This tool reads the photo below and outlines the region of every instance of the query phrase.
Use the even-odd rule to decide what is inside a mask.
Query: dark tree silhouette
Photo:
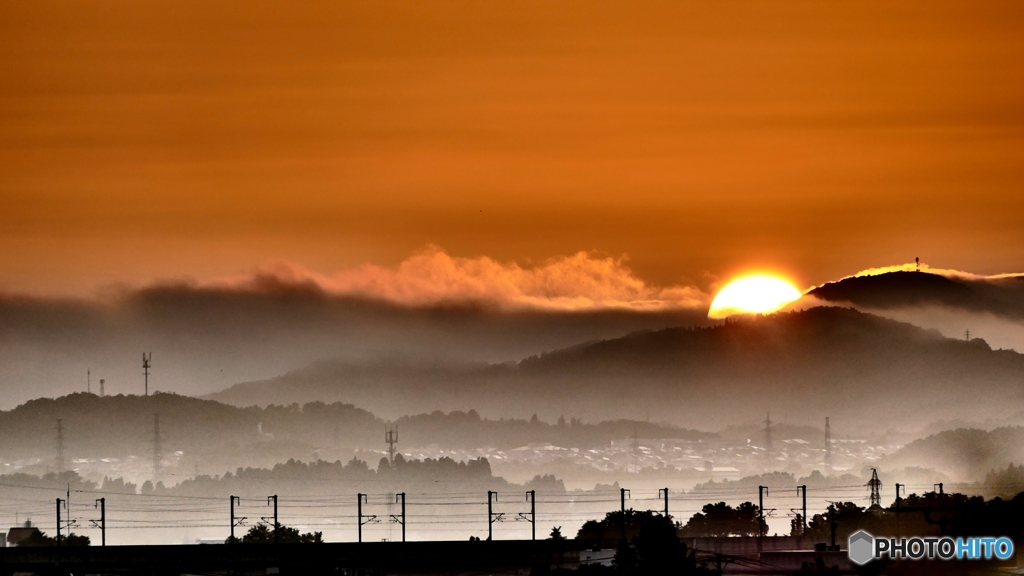
[[[278,542],[283,543],[323,543],[322,532],[313,532],[301,533],[298,529],[278,524]],[[275,543],[275,537],[273,528],[268,524],[261,522],[251,527],[249,531],[239,540],[243,543]],[[232,539],[229,537],[226,542],[233,543]]]
[[[760,523],[758,506],[746,501],[735,508],[723,502],[707,504],[702,508],[702,512],[695,514],[681,530],[681,535],[695,537],[728,536],[755,536],[767,530],[767,523]]]
[[[19,542],[17,546],[26,547],[32,547],[53,546],[57,545],[56,538],[48,536],[37,528],[33,528],[29,537]],[[60,546],[90,546],[90,537],[71,533],[62,536]]]

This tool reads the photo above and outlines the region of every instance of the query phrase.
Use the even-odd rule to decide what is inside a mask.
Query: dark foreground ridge
[[[266,574],[338,575],[431,574],[459,575],[500,573],[505,574],[568,576],[575,574],[643,574],[634,570],[608,566],[609,550],[592,549],[586,542],[572,540],[506,541],[330,543],[318,544],[260,544],[35,548],[0,548],[0,575],[33,574],[42,576],[76,574],[158,575],[201,574],[261,575]],[[969,567],[959,562],[918,561],[874,562],[860,568],[850,562],[844,545],[841,550],[817,551],[802,548],[804,543],[789,537],[727,537],[684,540],[708,561],[700,568],[671,573],[684,574],[789,575],[816,572],[831,574],[896,574],[903,575],[986,574],[1016,566],[1016,562],[980,562]]]
[[[581,541],[537,541],[406,542],[282,544],[179,545],[40,548],[23,547],[0,549],[0,575],[7,576],[15,573],[26,572],[43,575],[56,574],[206,574],[214,573],[249,574],[354,574],[465,573],[517,567],[528,572],[536,568],[564,565],[574,567],[579,563],[579,552],[587,547]]]

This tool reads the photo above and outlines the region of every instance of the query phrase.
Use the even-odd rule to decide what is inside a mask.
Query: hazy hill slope
[[[884,458],[880,464],[890,468],[917,467],[940,470],[954,478],[977,481],[982,479],[994,469],[1006,469],[1007,463],[1024,463],[1024,426],[998,428],[990,431],[964,428],[944,431],[910,443],[897,452]]]
[[[384,415],[472,407],[489,416],[523,416],[536,412],[549,421],[562,414],[593,419],[628,417],[664,420],[688,427],[709,429],[761,418],[768,409],[785,420],[818,424],[826,414],[863,427],[920,426],[939,418],[1009,413],[1024,397],[1024,356],[1011,351],[992,351],[982,339],[969,342],[945,338],[936,332],[848,309],[822,307],[735,322],[709,328],[677,328],[637,333],[527,358],[516,365],[464,368],[369,365],[358,367],[324,364],[267,381],[240,385],[210,396],[222,401],[244,405],[291,399],[352,402]]]
[[[57,442],[57,419],[61,420],[64,442],[65,463],[70,469],[75,458],[124,458],[132,454],[148,462],[152,462],[155,414],[159,414],[160,438],[164,456],[170,459],[177,450],[185,451],[189,463],[235,465],[251,462],[276,462],[289,457],[310,457],[313,448],[338,442],[350,447],[376,445],[384,423],[372,414],[350,405],[339,404],[257,408],[241,408],[212,401],[161,393],[149,396],[99,396],[80,393],[54,399],[36,399],[9,411],[0,411],[0,460],[40,458],[45,466],[54,466]]]
[[[190,473],[198,463],[205,472],[220,473],[241,466],[268,465],[294,458],[310,460],[315,451],[325,459],[350,458],[354,450],[382,450],[385,422],[369,412],[348,404],[336,403],[241,408],[212,401],[162,393],[149,396],[115,396],[102,398],[88,394],[76,394],[56,399],[39,399],[0,414],[0,474],[6,470],[4,464],[38,458],[40,471],[52,470],[56,463],[57,419],[61,420],[66,469],[75,468],[74,459],[123,458],[134,455],[139,462],[136,467],[152,470],[154,414],[160,414],[160,439],[165,459],[176,460],[175,452],[183,451],[182,469]],[[449,449],[474,449],[486,447],[509,449],[532,443],[544,443],[567,447],[597,447],[638,434],[642,437],[702,440],[716,435],[653,423],[620,420],[596,423],[571,421],[554,424],[536,420],[488,420],[471,411],[409,415],[398,419],[401,449],[436,445]],[[168,480],[183,470],[168,471]]]

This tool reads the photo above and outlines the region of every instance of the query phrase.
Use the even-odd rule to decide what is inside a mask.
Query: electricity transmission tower
[[[145,382],[145,395],[148,396],[148,382],[149,370],[151,367],[151,353],[145,353],[144,351],[143,356],[144,382]]]
[[[57,435],[56,440],[56,465],[58,476],[64,471],[65,464],[64,451],[64,435],[62,419],[57,419],[56,431]]]
[[[824,440],[825,446],[824,462],[826,470],[830,470],[832,466],[832,442],[830,428],[830,418],[826,417],[825,427],[824,432],[825,436]]]
[[[872,476],[867,485],[870,489],[870,507],[880,506],[881,502],[880,490],[881,486],[881,482],[878,477],[876,469],[872,469]]]
[[[394,459],[396,452],[395,447],[398,441],[398,437],[397,426],[390,428],[386,428],[385,435],[385,441],[388,445],[389,463],[394,464]]]
[[[155,486],[160,477],[162,458],[162,452],[159,413],[154,413],[153,451],[153,481]]]

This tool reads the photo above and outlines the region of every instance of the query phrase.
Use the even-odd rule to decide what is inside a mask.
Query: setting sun
[[[712,303],[708,314],[710,318],[720,319],[736,314],[765,313],[772,312],[801,297],[800,291],[786,281],[774,277],[759,275],[742,278],[729,283],[717,294]]]

